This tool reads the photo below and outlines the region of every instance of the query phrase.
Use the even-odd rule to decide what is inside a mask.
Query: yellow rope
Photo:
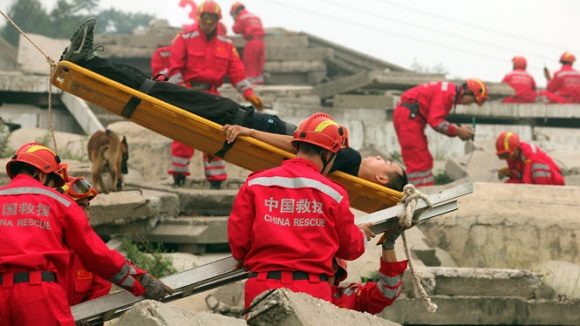
[[[44,56],[46,60],[50,67],[48,79],[48,125],[52,140],[55,152],[58,152],[56,139],[54,133],[53,115],[52,106],[52,85],[50,79],[55,68],[56,68],[56,64],[53,58],[52,58],[35,43],[28,36],[9,16],[4,13],[4,11],[0,10],[0,14],[27,40]]]

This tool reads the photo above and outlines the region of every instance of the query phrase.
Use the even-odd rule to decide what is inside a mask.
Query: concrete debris
[[[571,187],[524,185],[511,185],[484,183],[474,183],[475,189],[473,194],[459,199],[459,210],[432,220],[419,226],[430,243],[447,251],[460,266],[473,267],[530,269],[540,261],[559,260],[580,264],[580,222],[577,215],[580,195],[580,188]]]
[[[542,275],[542,282],[554,289],[555,293],[561,298],[576,299],[580,299],[580,264],[574,264],[564,261],[545,261],[533,270],[535,270]]]
[[[360,313],[355,311],[339,308],[328,302],[317,299],[305,294],[299,293],[295,293],[287,289],[277,289],[255,307],[252,310],[248,315],[247,321],[249,325],[313,326],[323,324],[336,326],[371,325],[399,325],[384,319],[366,313]]]
[[[120,318],[119,325],[128,326],[180,326],[185,325],[196,326],[219,325],[235,326],[238,325],[246,325],[245,321],[233,318],[205,312],[192,312],[186,309],[170,306],[160,302],[149,300],[145,300],[135,305]]]
[[[49,75],[50,71],[49,66],[37,49],[21,35],[20,36],[17,61],[19,69],[24,72],[34,74]],[[65,39],[54,39],[42,35],[27,33],[27,36],[40,48],[48,55],[55,60],[58,60],[66,47],[70,44],[70,41]]]

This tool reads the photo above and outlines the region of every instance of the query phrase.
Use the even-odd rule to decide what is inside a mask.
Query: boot
[[[219,190],[221,189],[222,181],[210,181],[210,189],[213,190]]]
[[[65,60],[73,62],[85,61],[90,59],[94,57],[93,38],[94,28],[96,23],[96,19],[91,19],[81,25],[75,32],[70,40],[71,44],[65,50],[62,56],[61,55],[61,60]]]
[[[180,174],[176,173],[177,174],[173,174],[174,183],[174,187],[181,187],[185,185],[186,176],[184,174]]]

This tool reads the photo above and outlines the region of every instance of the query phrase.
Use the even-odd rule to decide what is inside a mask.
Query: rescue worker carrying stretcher
[[[409,182],[418,187],[433,185],[434,181],[432,172],[433,164],[433,159],[429,151],[425,128],[427,124],[436,131],[450,137],[458,137],[462,140],[469,140],[474,138],[474,131],[468,126],[459,126],[447,121],[446,117],[457,104],[467,105],[475,103],[481,106],[486,101],[488,94],[486,85],[480,79],[468,79],[463,83],[457,85],[451,82],[442,81],[425,83],[414,87],[404,92],[394,111],[394,125],[401,148],[402,157],[407,169]]]
[[[135,68],[125,65],[111,63],[106,59],[96,56],[93,47],[93,35],[95,20],[90,20],[79,27],[71,39],[71,44],[64,52],[61,59],[73,62],[96,73],[168,103],[221,125],[231,125],[224,128],[227,142],[233,142],[238,135],[247,135],[289,151],[296,151],[291,142],[296,125],[281,120],[278,116],[257,112],[252,106],[243,106],[227,98],[197,91],[166,82],[152,80]],[[407,184],[407,178],[404,170],[397,164],[377,156],[362,158],[359,152],[351,148],[344,148],[338,152],[333,169],[374,182],[399,191]]]
[[[268,289],[287,288],[295,292],[301,292],[331,302],[332,292],[328,279],[334,274],[332,264],[334,258],[353,260],[364,254],[365,233],[368,239],[373,235],[366,224],[359,229],[354,223],[347,194],[343,187],[326,178],[338,151],[349,143],[346,130],[325,113],[315,113],[305,120],[294,133],[294,144],[297,148],[296,158],[285,161],[278,167],[251,174],[240,189],[234,203],[228,223],[228,239],[233,257],[239,261],[239,267],[245,267],[251,274],[245,285],[245,306],[249,307],[255,297]]]
[[[509,132],[501,132],[496,141],[496,153],[499,158],[507,161],[508,166],[498,170],[498,179],[509,178],[504,182],[509,183],[537,184],[548,185],[564,185],[565,181],[557,164],[538,146],[521,141],[517,133]]]
[[[103,241],[93,231],[83,210],[72,200],[52,188],[64,185],[65,181],[61,175],[60,158],[50,149],[37,143],[30,143],[22,146],[6,165],[7,174],[12,179],[9,184],[0,188],[0,308],[0,325],[38,325],[39,320],[48,325],[75,325],[65,290],[67,286],[58,276],[67,274],[69,267],[70,252],[74,250],[88,270],[124,288],[137,296],[143,295],[151,299],[159,299],[171,292],[169,288],[150,274],[133,266],[120,254],[109,249]]]

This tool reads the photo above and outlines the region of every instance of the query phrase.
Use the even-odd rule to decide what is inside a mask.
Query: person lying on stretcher
[[[239,135],[247,135],[289,151],[295,152],[290,143],[291,136],[296,128],[293,124],[285,122],[277,116],[258,112],[252,106],[243,106],[230,99],[197,91],[164,81],[152,81],[144,73],[133,67],[126,65],[112,63],[106,59],[96,56],[93,44],[93,34],[96,21],[91,19],[80,26],[71,39],[71,44],[64,50],[61,60],[70,61],[96,73],[132,88],[146,93],[151,96],[209,120],[222,125],[228,125],[224,130],[227,140],[231,142]],[[401,192],[407,181],[405,172],[401,166],[393,162],[386,160],[379,156],[371,156],[363,159],[359,152],[351,148],[347,148],[339,151],[333,167],[331,171],[341,171],[382,185]]]

